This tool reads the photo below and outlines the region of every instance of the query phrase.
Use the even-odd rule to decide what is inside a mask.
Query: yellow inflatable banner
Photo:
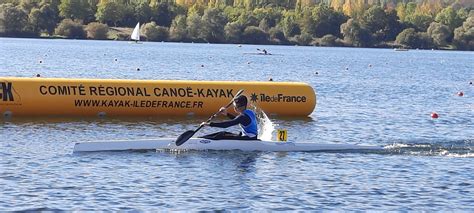
[[[218,111],[220,107],[226,105],[240,89],[244,89],[244,93],[249,99],[249,104],[254,105],[262,109],[269,115],[294,116],[306,116],[312,113],[316,105],[316,94],[312,87],[305,83],[289,82],[250,82],[228,81],[196,81],[174,80],[123,80],[101,79],[71,79],[49,78],[24,78],[0,77],[0,112],[5,116],[47,116],[51,115],[64,116],[147,116],[170,115],[199,115],[208,116]]]

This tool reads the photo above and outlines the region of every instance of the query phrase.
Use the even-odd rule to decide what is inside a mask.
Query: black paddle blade
[[[195,131],[191,130],[189,130],[185,132],[178,137],[175,142],[176,146],[179,146],[183,144],[192,137],[195,133]]]

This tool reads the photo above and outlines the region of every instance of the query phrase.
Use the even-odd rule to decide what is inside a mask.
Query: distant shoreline
[[[327,46],[309,45],[287,44],[256,44],[234,43],[220,43],[200,42],[178,41],[151,41],[141,40],[141,42],[162,43],[160,42],[173,43],[187,43],[191,44],[195,43],[200,44],[207,44],[205,43],[213,44],[217,44],[240,45],[244,45],[267,46],[294,46],[317,47],[322,47],[345,48],[351,48],[374,49],[390,49],[397,50],[395,49],[418,50],[437,50],[458,51],[465,51],[469,52],[471,50],[462,50],[451,48],[434,48],[430,49],[414,48],[409,48],[403,47],[399,45],[393,44],[387,44],[386,46],[370,47],[366,47],[344,46]],[[41,39],[62,40],[60,39],[67,40],[73,40],[96,41],[122,41],[127,42],[132,40],[116,39],[110,38],[106,39],[74,38],[67,38],[59,36],[50,36],[28,37],[20,37],[0,36],[0,38],[7,38],[30,39]]]

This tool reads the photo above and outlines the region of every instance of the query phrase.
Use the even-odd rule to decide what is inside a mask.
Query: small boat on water
[[[407,51],[410,49],[402,48],[394,48],[395,51]]]
[[[128,42],[130,43],[141,44],[140,39],[140,23],[138,22],[133,31],[130,38],[132,38],[130,39],[134,41],[132,42]]]
[[[327,143],[323,144],[315,143],[267,141],[255,140],[213,140],[201,138],[192,138],[180,146],[175,146],[175,138],[162,138],[158,139],[119,140],[104,141],[82,142],[75,143],[73,153],[82,152],[118,151],[159,150],[230,150],[253,151],[287,152],[327,151],[346,151],[369,150],[382,150],[384,147],[367,145],[347,144]]]

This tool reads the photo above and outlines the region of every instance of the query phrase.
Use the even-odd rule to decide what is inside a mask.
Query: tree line
[[[79,38],[128,40],[130,35],[116,30],[132,27],[138,22],[142,23],[141,32],[148,41],[158,41],[265,44],[373,47],[436,48],[447,49],[474,50],[474,2],[457,0],[358,0],[20,0],[0,0],[0,35],[18,37],[60,36],[67,38]]]

